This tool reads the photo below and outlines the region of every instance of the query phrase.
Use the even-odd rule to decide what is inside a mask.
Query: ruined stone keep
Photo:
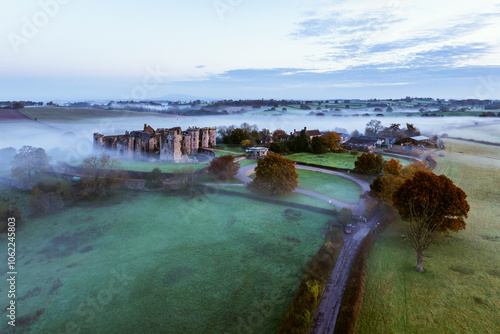
[[[143,131],[126,131],[124,135],[119,135],[105,136],[98,133],[94,133],[94,143],[95,147],[112,150],[125,157],[131,159],[148,157],[153,156],[160,160],[167,161],[181,161],[189,155],[197,155],[199,148],[206,148],[215,147],[216,143],[216,127],[199,128],[195,127],[191,127],[184,131],[179,127],[169,128],[160,128],[155,130],[150,126],[145,123]]]

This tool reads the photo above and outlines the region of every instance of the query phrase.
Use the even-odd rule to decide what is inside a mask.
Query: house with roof
[[[355,150],[370,152],[374,150],[377,146],[382,144],[382,141],[376,137],[368,136],[361,136],[357,137],[353,137],[351,138],[346,142],[341,145],[346,149],[350,150],[357,149]]]
[[[305,126],[303,130],[305,131],[306,135],[310,141],[313,137],[317,137],[322,135],[320,131],[318,129],[314,130],[307,130],[307,129]],[[294,130],[291,134],[295,136],[300,136],[301,130],[297,131],[295,128]]]

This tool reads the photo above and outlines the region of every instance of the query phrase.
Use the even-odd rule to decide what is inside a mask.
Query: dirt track
[[[320,304],[317,310],[310,333],[315,334],[333,333],[335,328],[336,320],[351,269],[353,261],[361,242],[381,218],[380,213],[374,216],[371,220],[366,223],[357,223],[353,229],[354,233],[344,238],[344,244],[326,287]]]

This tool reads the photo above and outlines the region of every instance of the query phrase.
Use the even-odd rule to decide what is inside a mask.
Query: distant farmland
[[[128,111],[112,110],[104,110],[80,108],[64,107],[41,107],[39,108],[25,108],[20,111],[22,114],[31,119],[36,119],[42,121],[73,121],[86,120],[96,118],[121,117],[127,117],[142,116],[146,113]]]
[[[0,121],[4,122],[11,121],[17,121],[28,120],[31,119],[27,117],[21,113],[14,109],[0,109]]]

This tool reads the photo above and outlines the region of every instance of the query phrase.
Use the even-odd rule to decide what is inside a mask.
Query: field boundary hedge
[[[278,334],[305,334],[309,333],[311,327],[318,307],[321,302],[324,291],[343,246],[343,240],[339,230],[329,232],[325,241],[320,248],[315,254],[309,263],[306,272],[302,278],[293,301],[290,304],[278,330]]]
[[[81,176],[81,167],[75,166],[71,166],[67,164],[61,164],[62,170],[63,171],[59,171],[54,168],[50,169],[51,174],[55,176],[59,176],[67,178],[70,176]],[[147,176],[151,172],[146,172],[132,171],[124,170],[128,177],[132,179],[136,179],[145,180]],[[204,167],[204,168],[197,170],[190,174],[186,173],[188,175],[194,180],[195,179],[208,171],[208,166]],[[161,173],[162,180],[165,181],[175,178],[180,174],[178,173]],[[114,172],[123,170],[111,170]]]
[[[485,141],[480,141],[472,139],[467,139],[459,137],[445,137],[447,138],[442,137],[445,139],[451,139],[464,141],[481,144],[493,146],[500,146],[500,143],[491,142]]]

